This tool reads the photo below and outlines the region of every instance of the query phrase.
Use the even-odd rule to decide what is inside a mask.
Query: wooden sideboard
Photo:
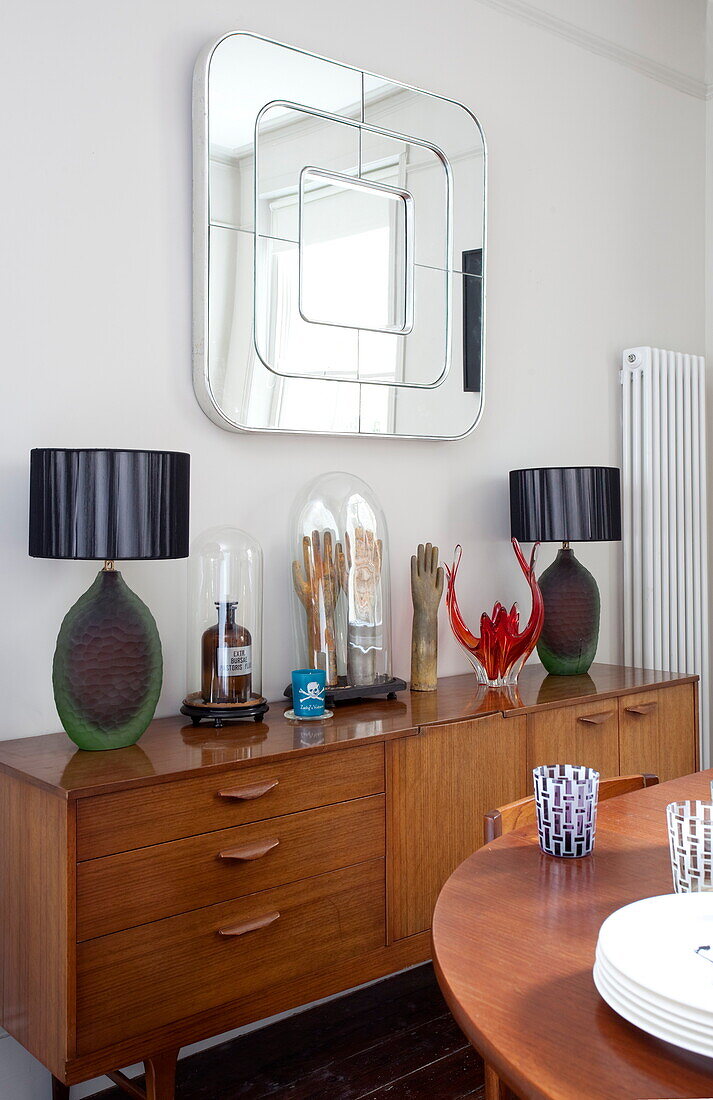
[[[284,718],[284,704],[274,704],[263,722],[217,730],[187,726],[180,717],[155,720],[137,746],[106,753],[79,752],[63,733],[0,743],[2,938],[2,1025],[53,1073],[56,1100],[68,1096],[67,1086],[104,1072],[125,1086],[117,1067],[144,1060],[149,1100],[172,1100],[179,1047],[429,959],[431,916],[439,890],[454,868],[481,843],[484,812],[528,793],[530,768],[542,762],[575,762],[596,766],[603,775],[647,771],[666,779],[692,772],[698,767],[696,678],[596,664],[587,677],[555,678],[528,667],[511,693],[479,690],[470,675],[442,679],[436,693],[404,693],[396,700],[344,706],[329,721],[301,724]]]

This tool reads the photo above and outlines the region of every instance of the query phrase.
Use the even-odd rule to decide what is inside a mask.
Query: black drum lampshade
[[[81,749],[117,749],[137,742],[155,713],[162,681],[162,650],[156,624],[146,604],[127,586],[113,564],[117,560],[155,560],[181,558],[188,556],[190,456],[182,452],[94,449],[36,449],[31,452],[30,481],[29,552],[32,557],[102,560],[105,564],[88,590],[67,613],[60,629],[53,664],[53,683],[56,705],[65,730]]]
[[[558,467],[515,470],[510,472],[510,497],[511,535],[522,542],[553,542],[619,541],[621,537],[620,473],[618,468],[602,467]]]
[[[31,453],[29,554],[35,557],[102,560],[163,559],[182,558],[188,555],[188,537],[190,455],[180,452],[90,449],[33,449]]]
[[[554,467],[510,471],[510,498],[511,536],[523,542],[559,542],[563,544],[554,562],[541,576],[539,582],[545,605],[545,621],[537,649],[543,665],[551,674],[570,675],[586,673],[595,657],[598,642],[600,613],[600,594],[594,577],[574,556],[569,542],[596,541],[619,541],[621,537],[620,470],[612,467]]]

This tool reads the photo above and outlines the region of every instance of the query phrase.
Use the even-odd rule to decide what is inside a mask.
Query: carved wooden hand
[[[411,690],[431,691],[437,688],[438,610],[444,587],[444,569],[438,566],[438,548],[428,543],[419,545],[417,553],[411,560],[411,589],[414,612],[413,617],[411,663]]]
[[[356,527],[354,533],[354,551],[352,556],[352,544],[349,534],[345,532],[344,547],[338,542],[336,548],[336,569],[340,584],[347,598],[349,606],[349,621],[374,625],[378,591],[381,575],[383,549],[382,541],[376,538],[374,532],[366,528]],[[352,573],[352,592],[350,597],[349,581]]]
[[[377,649],[381,649],[380,630],[380,602],[383,549],[382,542],[371,529],[360,526],[354,529],[352,539],[346,531],[343,545],[339,542],[335,548],[336,570],[339,582],[347,601],[347,677],[350,684],[366,685],[374,683],[377,676]]]
[[[295,560],[292,565],[294,588],[306,611],[308,643],[310,651],[309,659],[314,665],[325,669],[327,685],[334,686],[338,683],[334,613],[339,590],[336,565],[332,545],[332,534],[328,530],[321,535],[315,530],[310,537],[304,536],[302,542],[303,564]]]

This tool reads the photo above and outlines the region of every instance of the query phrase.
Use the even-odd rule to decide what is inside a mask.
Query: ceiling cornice
[[[574,43],[596,54],[623,65],[684,93],[699,99],[713,98],[713,85],[708,85],[703,81],[614,42],[540,9],[526,0],[476,0],[480,3],[511,15]]]

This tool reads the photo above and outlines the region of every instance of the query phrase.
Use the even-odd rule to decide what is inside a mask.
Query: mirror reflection
[[[411,256],[413,236],[413,200],[409,193],[372,178],[348,179],[307,166],[300,174],[299,287],[299,311],[307,322],[404,333],[411,329],[413,314],[413,265]],[[340,273],[339,283],[334,278],[334,272]]]

